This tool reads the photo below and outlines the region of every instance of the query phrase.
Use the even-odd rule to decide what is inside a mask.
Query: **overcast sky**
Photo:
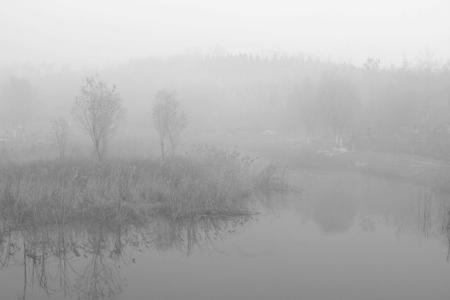
[[[279,0],[275,1],[253,0],[122,0],[0,0],[0,63],[20,62],[69,64],[74,65],[94,65],[124,61],[133,58],[180,53],[190,51],[209,50],[219,45],[232,52],[257,52],[273,50],[289,53],[301,52],[329,59],[359,63],[369,56],[379,58],[386,63],[400,63],[404,57],[412,60],[425,51],[429,51],[442,61],[450,58],[450,0],[373,0],[369,1],[355,0]]]

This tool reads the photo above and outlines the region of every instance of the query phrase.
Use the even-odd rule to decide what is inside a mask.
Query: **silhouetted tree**
[[[81,89],[81,94],[76,100],[73,109],[73,115],[83,130],[87,133],[93,144],[96,155],[99,160],[103,158],[107,148],[107,144],[109,139],[117,127],[119,121],[123,114],[123,109],[121,103],[121,99],[117,91],[115,85],[111,86],[96,77],[88,77]]]
[[[179,103],[175,98],[175,93],[165,90],[160,90],[156,95],[156,101],[153,107],[153,118],[155,126],[159,136],[160,142],[161,153],[163,160],[166,155],[165,141],[168,140],[171,147],[171,153],[174,155],[180,134],[187,126],[187,120],[185,114],[180,110]]]

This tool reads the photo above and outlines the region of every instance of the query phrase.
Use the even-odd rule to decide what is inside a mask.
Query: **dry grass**
[[[201,214],[239,214],[248,212],[249,202],[257,192],[276,189],[282,186],[282,177],[275,166],[257,167],[254,160],[235,151],[228,151],[210,147],[199,147],[193,153],[177,157],[173,157],[163,162],[155,160],[112,160],[101,163],[85,160],[61,162],[37,162],[6,166],[0,169],[0,214],[4,221],[20,224],[60,224],[82,219],[109,220],[117,218],[139,221],[140,217],[155,213],[164,213],[174,217]]]

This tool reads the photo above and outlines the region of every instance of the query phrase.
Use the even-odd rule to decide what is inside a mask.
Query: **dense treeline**
[[[294,136],[306,143],[321,145],[337,143],[341,147],[358,150],[408,153],[449,160],[450,136],[449,126],[450,106],[450,65],[437,64],[431,58],[412,63],[405,62],[402,66],[382,67],[379,61],[370,58],[363,66],[358,67],[348,64],[340,64],[303,57],[232,55],[218,56],[177,56],[161,59],[152,58],[137,60],[99,71],[103,78],[117,86],[128,114],[122,124],[122,135],[141,136],[151,128],[151,109],[157,91],[163,89],[173,90],[189,118],[189,132],[196,135],[208,132],[217,136],[239,132],[259,133],[267,131]],[[2,139],[9,139],[11,128],[27,128],[43,132],[50,120],[63,116],[70,118],[68,114],[86,73],[97,73],[90,71],[74,71],[66,68],[43,71],[29,68],[25,71],[17,69],[4,70],[1,74],[1,113]],[[32,134],[35,139],[40,134]]]

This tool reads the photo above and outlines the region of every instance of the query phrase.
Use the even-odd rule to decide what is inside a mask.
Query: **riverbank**
[[[356,172],[372,175],[392,178],[398,180],[404,180],[444,191],[450,192],[450,163],[414,155],[370,152],[354,151],[347,151],[343,149],[338,149],[324,150],[288,145],[281,146],[273,144],[258,148],[258,154],[271,158],[275,162],[290,169],[306,168],[326,170],[334,170]]]
[[[227,147],[237,147],[246,153],[272,162],[289,170],[310,169],[337,171],[359,172],[365,174],[407,181],[437,189],[450,192],[450,163],[446,161],[403,153],[370,152],[336,147],[333,140],[321,139],[311,140],[308,144],[305,137],[295,134],[284,134],[273,131],[267,131],[259,133],[250,132],[237,132],[228,135],[223,133],[205,134],[201,136],[202,139],[208,141],[212,144],[223,145]]]

